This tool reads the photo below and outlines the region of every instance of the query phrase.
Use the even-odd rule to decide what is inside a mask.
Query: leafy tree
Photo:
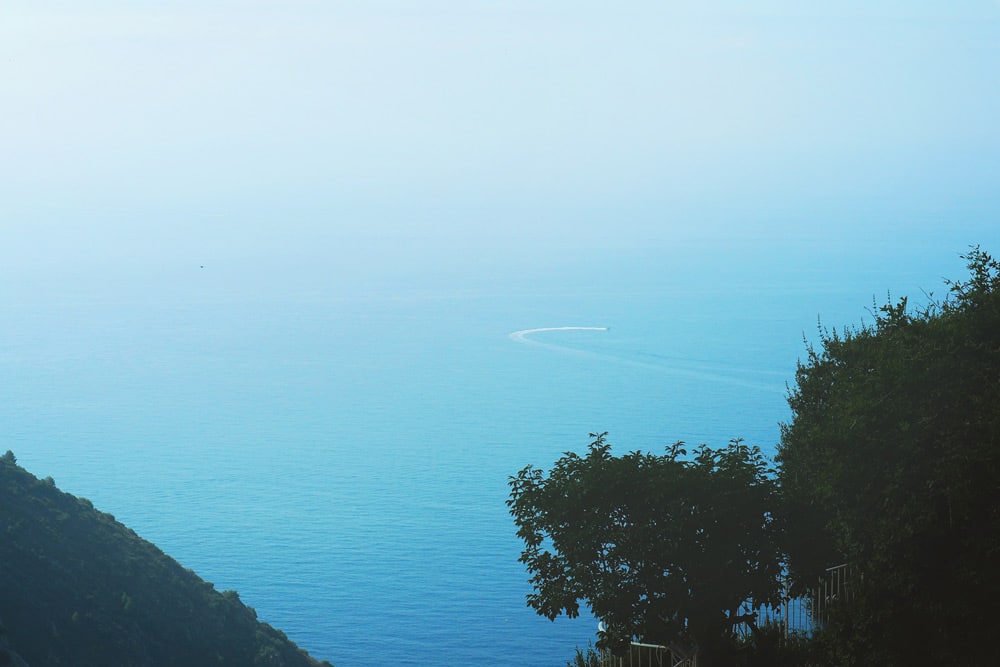
[[[632,639],[699,650],[699,664],[716,662],[737,624],[753,624],[752,610],[778,602],[780,565],[777,541],[778,526],[772,513],[776,494],[775,480],[759,450],[736,440],[720,450],[701,445],[690,460],[679,442],[662,455],[635,451],[616,458],[603,434],[595,434],[585,457],[569,452],[557,461],[548,475],[529,465],[510,479],[511,494],[507,502],[525,546],[520,559],[527,567],[534,590],[526,603],[544,617],[577,616],[584,601],[604,626],[598,646],[622,653]]]
[[[1000,650],[990,634],[1000,627],[994,608],[1000,596],[1000,391],[1000,264],[977,247],[966,255],[970,276],[967,281],[949,282],[949,297],[913,311],[905,298],[879,308],[874,324],[822,335],[820,350],[810,348],[796,375],[797,385],[789,397],[793,420],[783,426],[778,457],[791,572],[797,586],[811,585],[827,566],[850,560],[860,574],[851,583],[855,600],[836,617],[829,630],[843,664],[1000,664]]]

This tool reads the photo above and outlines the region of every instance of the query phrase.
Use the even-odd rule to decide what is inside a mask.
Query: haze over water
[[[1000,254],[1000,134],[997,130],[1000,6],[995,2],[842,4],[807,10],[795,3],[497,2],[183,2],[164,7],[106,0],[87,8],[55,1],[5,3],[0,23],[0,414],[5,443],[28,470],[96,503],[221,589],[229,588],[313,655],[342,667],[381,661],[403,664],[562,665],[595,634],[593,619],[548,623],[523,605],[528,586],[505,501],[507,477],[529,463],[546,469],[566,450],[583,451],[590,432],[608,431],[617,452],[742,438],[772,453],[796,364],[817,329],[869,321],[873,300],[944,292],[942,278],[960,278],[969,243]]]

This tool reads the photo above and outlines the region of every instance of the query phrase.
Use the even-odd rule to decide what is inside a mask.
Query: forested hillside
[[[50,479],[40,480],[19,466],[10,451],[0,459],[0,646],[0,663],[17,664],[14,651],[32,667],[61,666],[264,665],[279,667],[307,667],[320,665],[279,631],[257,620],[255,611],[241,602],[235,591],[219,591],[107,514],[97,511],[89,501],[60,491]]]
[[[698,656],[698,665],[793,665],[797,667],[879,665],[1000,665],[996,605],[1000,597],[1000,302],[1000,262],[975,246],[966,256],[969,278],[947,282],[948,295],[915,308],[903,298],[872,310],[874,322],[840,330],[822,330],[820,345],[809,347],[788,397],[793,419],[782,425],[775,471],[758,451],[737,439],[721,450],[700,446],[690,458],[680,442],[660,454],[638,451],[615,457],[601,432],[584,457],[569,451],[547,472],[529,465],[510,478],[510,509],[525,547],[521,557],[531,576],[527,604],[545,617],[579,616],[582,601],[603,622],[598,647],[634,657],[636,641]],[[804,612],[805,623],[789,622],[792,607]]]
[[[828,629],[840,664],[998,664],[996,605],[1000,594],[1000,336],[1000,263],[976,246],[967,255],[969,278],[947,282],[948,296],[914,309],[905,298],[877,310],[874,324],[825,333],[799,368],[790,401],[794,419],[783,427],[779,456],[786,548],[795,585],[809,586],[831,566],[851,562],[857,573],[850,605],[844,605]]]

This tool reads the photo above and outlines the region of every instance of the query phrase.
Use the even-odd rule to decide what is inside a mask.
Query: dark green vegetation
[[[736,441],[723,449],[699,448],[690,460],[675,446],[664,456],[636,452],[613,457],[601,434],[584,458],[568,452],[547,475],[529,466],[511,478],[510,508],[525,546],[522,557],[535,588],[527,603],[543,616],[576,615],[583,601],[606,626],[600,646],[620,650],[632,639],[665,645],[692,645],[699,649],[699,664],[839,665],[1000,664],[996,607],[1000,599],[1000,264],[976,247],[967,255],[969,279],[950,283],[948,297],[912,311],[905,298],[877,309],[874,324],[821,334],[821,348],[810,347],[789,397],[793,420],[782,426],[777,475],[769,471],[759,452]],[[816,584],[828,567],[851,562],[850,596],[828,601],[833,615],[811,635],[782,640],[776,628],[750,628],[749,640],[736,641],[731,628],[747,621],[743,610],[776,601],[779,572],[786,569],[794,592]]]
[[[623,654],[634,636],[656,644],[681,644],[691,652],[697,645],[701,665],[722,658],[721,638],[731,635],[734,625],[753,622],[754,614],[740,612],[746,602],[753,609],[778,603],[780,563],[775,524],[770,512],[776,501],[776,486],[759,451],[736,440],[720,451],[701,446],[690,461],[679,443],[663,455],[636,452],[613,457],[602,433],[595,437],[585,458],[569,452],[557,462],[548,476],[530,465],[511,480],[510,508],[526,546],[521,558],[531,575],[536,592],[528,596],[528,604],[550,620],[563,613],[576,617],[583,599],[606,626],[598,646]]]
[[[0,649],[0,664],[13,659],[9,650],[16,651],[30,666],[192,666],[209,665],[303,667],[320,665],[279,631],[257,620],[254,610],[241,602],[234,591],[220,592],[108,515],[95,510],[90,502],[57,490],[51,479],[39,480],[17,465],[11,451],[0,458],[0,619],[2,626]]]
[[[1000,664],[1000,645],[994,640],[1000,624],[996,609],[1000,601],[1000,264],[976,248],[966,256],[971,276],[965,281],[949,282],[949,297],[911,313],[905,299],[881,308],[874,325],[823,335],[821,350],[812,349],[796,374],[797,386],[789,399],[794,419],[783,427],[778,459],[787,527],[785,542],[794,583],[800,586],[812,583],[825,567],[851,561],[860,573],[850,608],[842,610],[828,629],[843,664]]]

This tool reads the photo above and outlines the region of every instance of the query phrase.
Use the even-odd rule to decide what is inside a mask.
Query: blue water
[[[773,249],[762,243],[698,249],[645,248],[543,264],[400,272],[381,279],[344,278],[333,265],[282,276],[261,276],[249,266],[168,266],[151,275],[62,276],[49,283],[7,288],[0,324],[0,410],[5,442],[33,474],[53,477],[61,488],[91,500],[221,589],[237,589],[245,602],[315,656],[338,665],[562,665],[596,633],[593,618],[548,622],[524,606],[528,586],[507,507],[507,477],[529,463],[546,468],[566,450],[583,451],[590,432],[607,431],[618,451],[661,448],[677,440],[720,445],[737,436],[773,452],[781,421],[789,417],[784,395],[807,337],[815,341],[818,315],[831,327],[862,321],[874,297],[940,288],[942,276],[962,276],[958,253],[977,238],[914,241],[894,254],[845,243]],[[576,326],[608,329],[551,331],[510,338],[516,330]]]

